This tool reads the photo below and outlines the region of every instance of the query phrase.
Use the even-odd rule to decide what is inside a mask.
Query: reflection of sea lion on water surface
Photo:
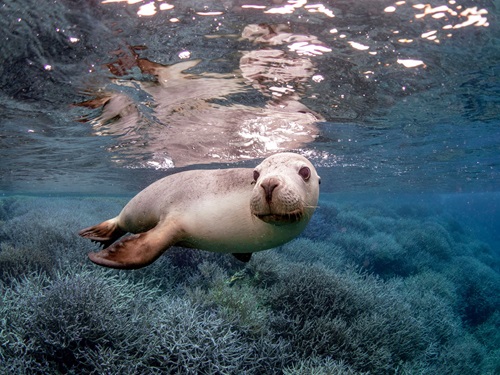
[[[108,267],[131,269],[145,266],[153,262],[165,251],[173,245],[234,254],[238,260],[249,261],[251,253],[278,246],[289,241],[301,233],[309,221],[317,205],[320,179],[313,165],[303,156],[292,153],[281,153],[269,157],[254,169],[246,168],[186,171],[168,176],[153,183],[138,194],[126,205],[118,216],[78,232],[81,236],[103,244],[105,248],[99,252],[88,254],[93,263]],[[126,232],[135,233],[118,240]]]
[[[92,122],[96,134],[115,136],[118,143],[109,149],[118,153],[114,160],[126,166],[164,168],[216,162],[229,162],[269,156],[274,153],[297,149],[315,140],[319,133],[316,122],[324,119],[299,101],[304,85],[314,73],[313,63],[306,57],[291,57],[283,51],[264,49],[243,52],[240,61],[240,70],[233,73],[188,73],[201,62],[197,60],[186,61],[167,66],[139,57],[141,47],[131,47],[129,51],[121,51],[117,60],[106,66],[116,78],[104,88],[99,88],[95,98],[80,104],[94,108],[102,107],[102,111]],[[260,97],[259,103],[249,104],[250,99],[243,102],[228,100],[232,96],[248,93],[250,98]],[[131,72],[135,67],[144,75],[142,79],[132,78]]]

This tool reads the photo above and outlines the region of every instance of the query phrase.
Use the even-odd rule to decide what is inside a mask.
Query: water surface
[[[0,96],[2,144],[1,189],[5,191],[42,192],[128,193],[175,169],[198,166],[226,167],[242,161],[254,166],[254,160],[284,149],[308,155],[323,173],[325,191],[430,191],[453,192],[496,191],[499,185],[498,75],[498,14],[494,1],[446,2],[379,1],[310,3],[306,1],[272,2],[139,2],[109,1],[86,3],[64,1],[44,6],[26,1],[6,1],[0,6],[2,29]]]

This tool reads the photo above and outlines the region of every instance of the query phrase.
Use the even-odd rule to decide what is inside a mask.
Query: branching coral
[[[499,258],[489,246],[471,236],[465,228],[432,210],[356,204],[322,203],[315,229],[278,249],[255,254],[249,263],[242,264],[229,255],[176,248],[149,267],[131,272],[108,271],[88,263],[85,253],[92,249],[74,234],[78,228],[120,208],[120,200],[71,199],[10,198],[0,201],[0,316],[0,373],[39,374],[51,373],[190,374],[328,374],[444,373],[493,374],[499,371],[498,342],[500,279],[498,272]]]

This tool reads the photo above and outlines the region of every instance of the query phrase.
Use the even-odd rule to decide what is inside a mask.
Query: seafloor
[[[79,229],[116,215],[127,199],[104,197],[70,197],[62,198],[14,196],[0,199],[0,374],[419,374],[500,374],[500,259],[496,242],[487,236],[484,227],[473,220],[473,215],[454,211],[450,199],[410,201],[406,199],[370,201],[342,199],[324,195],[308,229],[301,237],[279,248],[259,253],[246,265],[235,260],[231,255],[173,248],[151,266],[135,271],[115,271],[92,265],[85,255],[97,247],[76,235]]]

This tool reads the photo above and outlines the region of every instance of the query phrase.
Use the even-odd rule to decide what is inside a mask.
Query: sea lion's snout
[[[264,191],[265,199],[268,204],[271,204],[273,199],[273,193],[275,190],[280,184],[280,180],[274,177],[272,177],[265,180],[261,183],[261,186]]]
[[[254,216],[267,223],[278,225],[289,224],[297,222],[302,219],[303,211],[303,206],[298,194],[293,190],[290,180],[274,174],[262,178],[257,183],[251,203],[251,209]]]

